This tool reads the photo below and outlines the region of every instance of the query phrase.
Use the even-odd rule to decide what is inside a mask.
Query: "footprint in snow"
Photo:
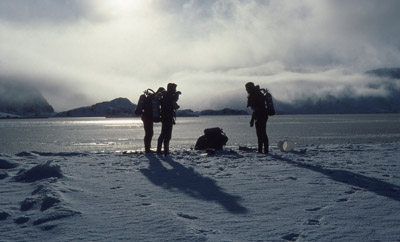
[[[191,220],[195,220],[199,218],[198,217],[185,214],[181,213],[176,214],[180,217]]]
[[[288,234],[282,237],[282,239],[286,240],[287,241],[297,241],[297,240],[300,235],[300,234],[295,233],[291,233],[289,234]]]
[[[14,223],[19,224],[23,224],[29,221],[30,219],[29,217],[23,216],[21,217],[19,217],[14,220]]]
[[[145,195],[143,194],[135,194],[136,197],[144,198],[148,196]]]
[[[354,194],[355,192],[355,190],[350,190],[343,193],[347,194]]]
[[[56,225],[45,225],[47,226],[43,226],[42,225],[41,230],[46,231],[52,230],[54,228],[58,226]]]
[[[307,219],[309,220],[305,223],[308,225],[311,225],[315,226],[316,225],[320,225],[320,221],[317,219]]]
[[[5,220],[12,215],[8,214],[10,213],[5,212],[0,212],[0,221]]]
[[[317,207],[313,208],[305,209],[305,211],[312,212],[321,210],[323,207]]]
[[[193,229],[199,234],[204,235],[206,236],[210,234],[217,235],[215,234],[220,234],[220,232],[216,230],[212,230],[200,229]]]

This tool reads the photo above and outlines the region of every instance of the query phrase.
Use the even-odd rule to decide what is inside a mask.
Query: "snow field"
[[[112,153],[78,153],[24,152],[14,155],[0,155],[0,241],[54,241],[278,241],[399,241],[400,207],[400,168],[399,163],[400,143],[380,143],[374,144],[312,145],[296,148],[293,152],[283,153],[274,148],[269,156],[238,150],[235,146],[211,155],[201,151],[178,149],[172,151],[172,155],[166,158],[155,154],[146,155],[139,152],[134,154]]]

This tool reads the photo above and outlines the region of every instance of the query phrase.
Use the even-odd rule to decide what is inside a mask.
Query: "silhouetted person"
[[[164,91],[166,90],[160,86],[156,93],[150,93],[149,90],[144,103],[144,104],[141,116],[141,118],[143,122],[145,133],[144,140],[145,152],[150,154],[151,150],[151,143],[154,132],[153,129],[153,101],[155,97],[155,95]]]
[[[176,92],[176,87],[177,85],[173,83],[169,83],[167,87],[167,91],[163,93],[162,97],[160,101],[161,111],[160,113],[162,126],[161,129],[161,133],[158,139],[157,153],[161,153],[162,146],[164,143],[164,154],[165,156],[169,154],[169,145],[172,135],[172,129],[175,122],[175,111],[180,107],[177,103],[179,96],[182,92]]]
[[[264,154],[268,154],[269,147],[269,143],[267,133],[267,125],[268,115],[266,105],[266,101],[264,95],[262,94],[258,85],[256,87],[253,82],[248,82],[245,86],[248,93],[248,100],[247,107],[249,107],[253,110],[252,117],[250,123],[250,127],[253,127],[255,121],[256,130],[258,142],[258,152],[263,153],[263,147],[264,149]]]

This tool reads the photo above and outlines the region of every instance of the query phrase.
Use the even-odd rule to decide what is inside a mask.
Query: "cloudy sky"
[[[58,112],[120,97],[126,97],[135,102],[146,87],[156,89],[174,81],[183,94],[180,101],[182,108],[202,109],[228,106],[245,108],[246,96],[244,85],[249,80],[271,90],[275,98],[285,101],[292,101],[302,96],[319,96],[329,93],[339,95],[344,89],[353,88],[356,95],[384,95],[383,91],[369,89],[368,83],[376,81],[362,74],[367,70],[384,67],[400,67],[400,1],[395,0],[178,0],[35,0],[0,0],[0,78],[23,81],[35,84]]]

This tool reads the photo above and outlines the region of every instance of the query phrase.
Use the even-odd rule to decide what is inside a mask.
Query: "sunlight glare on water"
[[[16,154],[23,151],[66,152],[111,152],[143,149],[144,135],[142,120],[136,116],[131,118],[65,118],[31,119],[0,120],[0,153]],[[382,114],[380,115],[277,115],[269,118],[267,128],[271,148],[275,146],[282,140],[293,140],[299,147],[303,145],[372,143],[377,142],[400,142],[400,114]],[[249,126],[250,116],[202,116],[200,117],[178,117],[173,129],[171,144],[171,150],[178,149],[189,149],[194,147],[199,136],[203,135],[203,131],[207,128],[221,127],[229,139],[226,147],[234,149],[240,146],[255,147],[257,141],[255,129]],[[154,123],[154,134],[151,147],[155,148],[161,128],[161,123]]]
[[[90,120],[76,120],[70,121],[71,124],[80,125],[99,125],[111,127],[128,126],[132,126],[139,127],[143,126],[142,120],[138,119],[113,119],[115,118],[109,119],[111,118],[106,119],[100,118],[102,119]]]

